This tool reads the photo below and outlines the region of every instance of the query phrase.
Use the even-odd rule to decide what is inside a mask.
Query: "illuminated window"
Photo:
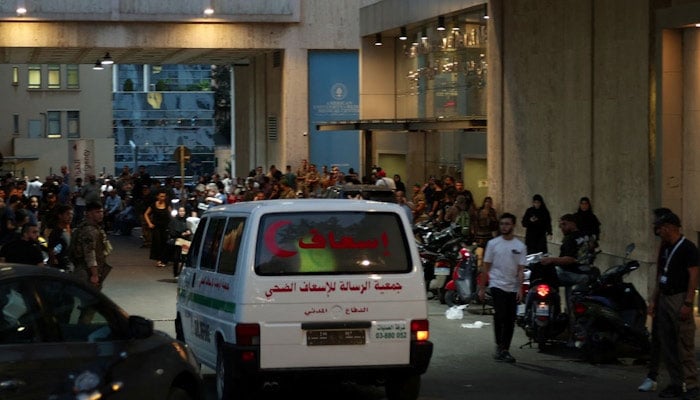
[[[48,64],[48,88],[53,89],[59,89],[61,86],[61,76],[60,65],[56,64]]]
[[[78,64],[69,64],[66,66],[67,80],[67,89],[79,89],[79,81]]]
[[[41,74],[41,65],[36,64],[32,64],[28,66],[28,88],[33,89],[37,89],[41,88],[42,83]]]
[[[13,66],[12,69],[12,85],[16,86],[19,85],[19,67],[15,66]]]
[[[79,111],[67,111],[67,130],[68,128],[67,134],[69,138],[80,138],[80,130]]]
[[[50,111],[46,114],[48,114],[48,138],[61,138],[62,135],[61,130],[61,113],[58,111]]]

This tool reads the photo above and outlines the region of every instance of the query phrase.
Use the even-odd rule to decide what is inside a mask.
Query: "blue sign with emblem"
[[[329,167],[336,165],[346,174],[351,166],[356,172],[360,170],[360,131],[316,131],[316,125],[321,122],[345,121],[359,119],[359,60],[357,51],[311,51],[308,58],[309,66],[309,162],[317,165],[319,172],[324,164]]]

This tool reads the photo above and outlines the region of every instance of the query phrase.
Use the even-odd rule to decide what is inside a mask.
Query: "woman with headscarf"
[[[588,235],[591,240],[591,247],[594,248],[598,246],[598,242],[600,238],[600,227],[601,223],[597,217],[593,212],[589,197],[580,197],[578,210],[574,214],[577,224],[578,230]]]
[[[532,200],[532,206],[527,209],[522,220],[522,226],[526,229],[525,242],[528,254],[536,253],[540,252],[547,253],[547,238],[552,235],[551,216],[541,195],[535,194]]]

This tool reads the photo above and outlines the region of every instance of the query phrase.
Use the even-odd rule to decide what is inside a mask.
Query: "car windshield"
[[[384,273],[404,273],[411,270],[412,266],[408,257],[407,242],[399,216],[393,213],[365,212],[349,212],[318,212],[269,214],[262,217],[258,236],[256,252],[256,272],[261,275],[351,274]]]

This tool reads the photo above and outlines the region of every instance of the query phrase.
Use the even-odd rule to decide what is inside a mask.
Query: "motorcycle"
[[[431,299],[437,297],[443,305],[445,302],[445,292],[444,288],[446,284],[459,255],[459,250],[464,239],[459,232],[460,228],[457,225],[453,224],[441,230],[430,232],[425,236],[423,243],[417,242],[418,247],[421,260],[423,266],[428,298]]]
[[[467,310],[473,312],[481,314],[490,314],[493,310],[493,302],[489,291],[487,290],[483,301],[479,299],[477,289],[483,277],[478,268],[477,261],[477,256],[475,252],[475,246],[465,247],[459,249],[459,258],[456,266],[453,270],[451,279],[445,284],[445,303],[451,307],[457,305],[468,305]]]
[[[524,302],[518,306],[516,323],[523,328],[529,340],[524,346],[531,345],[533,341],[541,348],[549,343],[558,341],[560,336],[568,328],[568,316],[561,309],[561,300],[559,290],[559,284],[555,265],[544,265],[540,263],[541,259],[547,255],[540,252],[527,255],[527,262],[524,275],[529,278],[522,284],[526,289]]]
[[[638,356],[648,354],[650,347],[650,335],[646,327],[647,313],[647,304],[632,283],[623,282],[624,276],[639,268],[640,264],[635,260],[629,260],[629,256],[636,246],[632,243],[626,247],[623,263],[609,268],[584,290],[573,292],[572,297],[574,320],[572,329],[576,348],[581,349],[584,360],[596,363],[613,362],[618,356],[627,354]]]

